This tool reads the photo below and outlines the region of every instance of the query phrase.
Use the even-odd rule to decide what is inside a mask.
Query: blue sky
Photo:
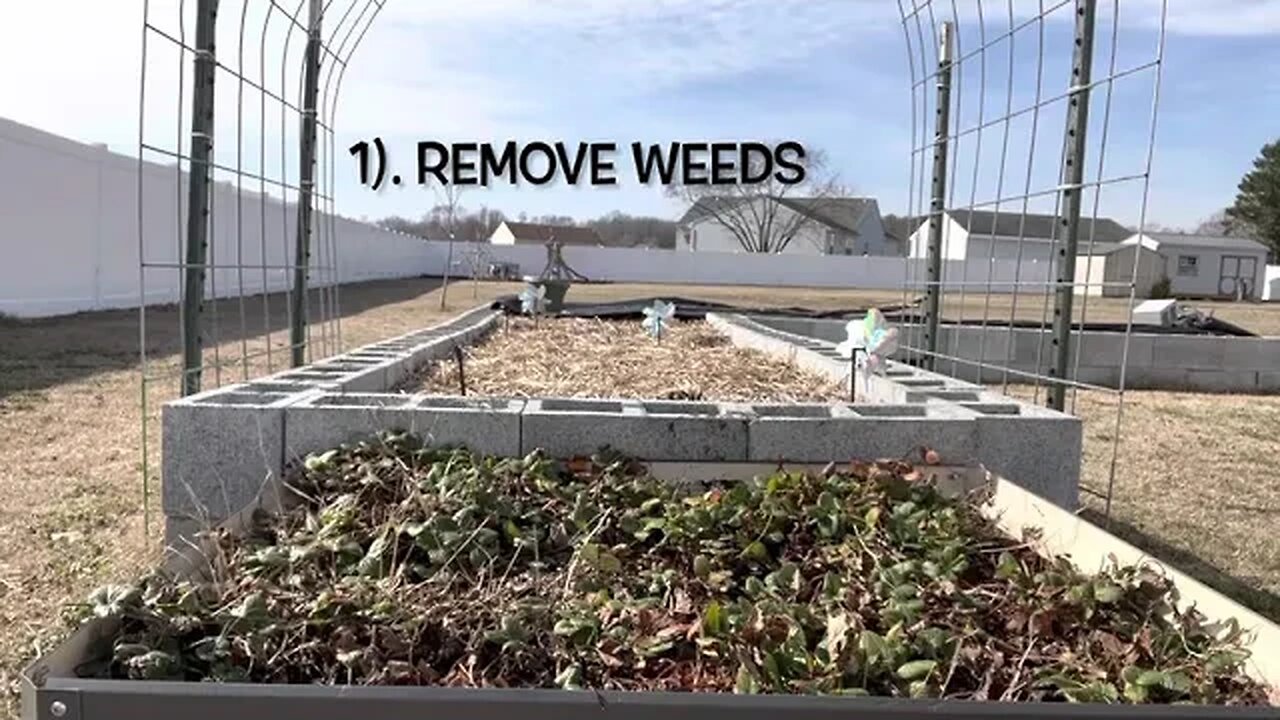
[[[420,215],[437,200],[430,190],[413,186],[376,193],[357,186],[355,164],[344,151],[353,142],[379,135],[396,150],[395,170],[410,175],[416,140],[669,142],[675,140],[798,140],[831,156],[831,167],[854,192],[879,198],[884,212],[900,212],[922,201],[911,194],[912,102],[907,51],[896,0],[470,0],[466,3],[389,0],[355,56],[343,84],[337,120],[336,195],[339,212],[353,216]],[[1280,3],[1275,0],[1169,0],[1167,44],[1148,221],[1187,227],[1230,202],[1238,182],[1262,144],[1280,135]],[[80,22],[67,24],[67,4],[27,3],[0,12],[0,116],[133,155],[137,150],[140,3],[78,1]],[[583,218],[615,210],[675,217],[683,209],[655,188],[637,185],[626,153],[619,155],[620,188],[502,188],[465,192],[463,206],[490,205],[514,214],[565,214]],[[1013,0],[1015,26],[1032,17],[1039,6],[1057,7],[1045,24],[1033,23],[1014,35],[1014,109],[1034,102],[1037,68],[1043,71],[1042,100],[1066,88],[1071,6],[1052,0]],[[1147,70],[1117,82],[1107,136],[1106,178],[1141,172],[1145,165],[1154,72]],[[1002,197],[1053,188],[1064,121],[1060,101],[1039,113],[1036,160],[1027,176],[1032,112],[1010,122]],[[958,142],[952,205],[995,199],[1005,127],[997,124],[968,135]],[[144,115],[149,141],[171,146],[176,135],[175,56],[154,42],[149,53],[149,98]],[[1160,0],[1123,0],[1116,68],[1125,69],[1155,58]],[[1002,116],[1008,97],[1009,45],[999,41],[987,49],[984,121]],[[961,67],[957,126],[977,126],[981,59],[972,55]],[[1141,207],[1141,184],[1127,181],[1102,192],[1101,213],[1135,223]],[[980,46],[976,0],[956,0],[962,53]],[[1103,0],[1094,77],[1105,76],[1110,66],[1113,0]],[[220,58],[232,65],[240,3],[223,0]],[[263,141],[278,156],[280,128],[255,126],[251,116],[241,144],[254,157]],[[1088,176],[1096,178],[1106,86],[1095,91]],[[982,1],[988,41],[1009,29],[1009,2]],[[950,18],[952,1],[934,0],[907,29],[928,34],[927,22]],[[234,163],[235,122],[219,124],[219,159]],[[151,0],[156,17],[176,17],[176,0]],[[235,107],[234,85],[219,85],[219,107]],[[88,80],[80,93],[58,92],[80,78]],[[1031,210],[1053,210],[1049,199],[1030,202]],[[56,35],[30,31],[57,24],[65,29]],[[1044,36],[1044,66],[1038,68],[1041,29]],[[75,52],[51,52],[61,42]]]

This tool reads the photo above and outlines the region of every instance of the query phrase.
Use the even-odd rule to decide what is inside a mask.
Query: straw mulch
[[[466,350],[464,368],[467,394],[518,397],[630,398],[736,402],[839,402],[848,392],[837,383],[754,350],[736,347],[722,334],[703,321],[673,322],[659,342],[647,334],[639,321],[608,321],[597,319],[544,319],[511,318],[507,326],[500,326],[487,340]],[[425,377],[410,383],[406,389],[443,394],[457,394],[461,391],[457,363],[449,359],[428,370]]]

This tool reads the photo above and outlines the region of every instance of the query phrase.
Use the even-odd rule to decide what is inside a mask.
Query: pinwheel
[[[898,349],[898,329],[887,325],[881,312],[873,308],[860,320],[853,320],[846,325],[847,339],[836,346],[841,357],[850,358],[855,368],[864,368],[864,389],[869,389],[870,374],[883,374],[887,367],[888,360]]]
[[[669,304],[657,299],[652,306],[644,308],[643,312],[645,317],[642,324],[647,331],[660,342],[663,333],[668,323],[674,318],[675,308],[674,304]]]
[[[545,295],[546,291],[544,286],[540,285],[529,284],[520,294],[520,299],[523,313],[533,315],[539,314],[542,310],[545,303]]]

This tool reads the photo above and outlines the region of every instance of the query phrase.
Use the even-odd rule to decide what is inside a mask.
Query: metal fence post
[[[300,157],[300,180],[298,194],[298,218],[295,250],[290,341],[292,350],[292,367],[305,365],[308,300],[308,278],[313,215],[312,204],[316,164],[318,79],[320,70],[322,0],[309,0],[308,40],[305,55],[304,97],[301,118]]]
[[[1056,280],[1052,343],[1054,350],[1051,378],[1066,380],[1070,374],[1071,340],[1076,260],[1079,243],[1085,162],[1096,13],[1096,0],[1076,0],[1075,19],[1075,44],[1066,130],[1061,191],[1062,214],[1059,220],[1063,240],[1058,248],[1056,262]],[[1067,388],[1060,382],[1052,382],[1048,392],[1048,406],[1056,410],[1065,411]]]
[[[938,332],[940,318],[942,287],[942,245],[948,158],[950,118],[950,105],[953,63],[953,27],[951,22],[943,22],[940,29],[936,119],[927,256],[927,269],[925,347],[924,367],[933,370],[939,343]]]
[[[216,72],[215,43],[218,0],[200,0],[197,6],[188,193],[187,229],[184,270],[184,284],[180,324],[180,330],[183,342],[183,376],[181,385],[183,397],[200,392],[203,360],[201,325],[207,262],[210,207],[211,156],[214,130],[214,85]]]

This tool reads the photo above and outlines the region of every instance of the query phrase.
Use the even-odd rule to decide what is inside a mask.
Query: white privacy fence
[[[921,273],[925,260],[893,257],[776,255],[681,251],[671,250],[566,246],[563,251],[567,264],[593,281],[683,284],[817,287],[900,291],[911,264]],[[992,284],[991,293],[1009,292],[1016,277],[1024,284],[1034,281],[1045,283],[1051,276],[1051,263],[1024,261],[1020,273],[1015,262],[999,260],[992,262],[986,260],[948,261],[944,271],[944,285],[958,287],[962,281],[968,286]],[[535,245],[484,245],[484,249],[493,261],[518,263],[523,274],[538,274],[546,264],[546,248]],[[452,275],[469,275],[472,245],[455,243]],[[447,242],[427,242],[432,274],[440,274],[447,255]]]
[[[139,271],[139,160],[79,143],[0,119],[0,243],[4,259],[0,264],[0,312],[26,318],[108,308],[137,307],[142,286],[146,287],[148,304],[179,301],[181,240],[185,233],[186,183],[172,166],[149,163],[142,165],[142,192],[147,194],[141,237],[147,262],[145,284]],[[264,197],[247,188],[239,195],[234,185],[218,182],[213,193],[210,265],[222,266],[208,274],[206,295],[224,297],[288,289],[291,279],[286,268],[292,261],[297,208],[274,197]],[[337,263],[342,283],[429,273],[422,240],[343,218],[318,217],[316,234],[334,231],[339,240]],[[312,264],[328,263],[328,258],[313,253]],[[313,275],[313,286],[327,280],[326,273]]]
[[[100,309],[137,307],[144,286],[149,304],[178,302],[186,188],[172,165],[142,164],[142,192],[146,193],[141,238],[148,267],[139,270],[138,160],[0,119],[0,244],[5,254],[0,266],[0,312],[24,318]],[[774,255],[574,246],[565,248],[566,262],[592,280],[645,283],[822,287],[899,290],[912,265],[925,261],[883,257]],[[207,296],[230,297],[289,288],[296,216],[295,206],[220,182],[214,189]],[[389,278],[444,274],[448,249],[446,241],[428,241],[343,218],[317,220],[317,234],[335,232],[339,279],[344,283]],[[1048,280],[1051,270],[1046,263],[999,261],[949,261],[944,277],[972,284],[991,282],[993,292],[1007,291],[1016,275],[1024,283]],[[544,268],[547,254],[542,246],[485,246],[489,260],[518,263],[523,274],[536,274]],[[469,244],[455,243],[451,276],[470,276]],[[334,264],[317,251],[311,264]],[[315,273],[312,286],[326,282],[328,273]]]

